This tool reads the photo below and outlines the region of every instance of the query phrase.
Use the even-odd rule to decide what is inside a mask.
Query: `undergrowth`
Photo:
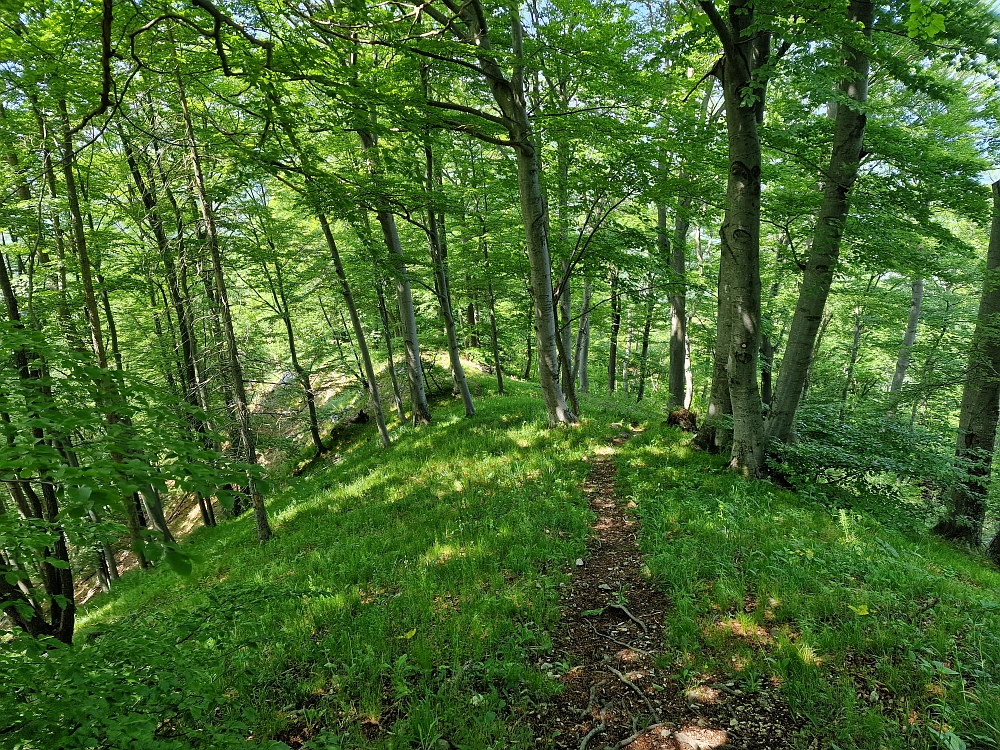
[[[392,446],[383,452],[370,423],[340,433],[333,451],[267,498],[276,536],[260,547],[249,518],[195,531],[183,544],[196,564],[187,578],[166,567],[125,575],[117,589],[87,605],[73,648],[7,636],[0,645],[0,745],[25,750],[116,747],[161,750],[303,746],[312,750],[454,748],[470,750],[538,747],[531,716],[559,684],[535,666],[550,646],[563,572],[583,550],[591,518],[581,491],[589,455],[611,435],[613,421],[643,423],[646,428],[617,450],[619,500],[637,502],[649,567],[671,600],[660,663],[686,687],[730,681],[744,691],[779,689],[801,727],[795,740],[801,748],[1000,748],[1000,572],[975,557],[930,538],[923,527],[880,498],[839,509],[811,491],[791,492],[737,477],[717,458],[694,452],[653,407],[636,407],[619,398],[588,396],[581,428],[547,430],[538,394],[529,384],[510,382],[514,396],[484,396],[485,379],[478,379],[477,417],[464,420],[459,402],[439,406],[429,427],[395,426]]]
[[[864,511],[831,508],[827,503],[733,475],[720,459],[692,451],[676,430],[655,426],[620,449],[620,497],[637,501],[643,520],[643,544],[652,571],[670,597],[675,611],[667,619],[664,666],[671,666],[689,686],[729,678],[751,693],[766,684],[778,686],[803,726],[798,739],[802,747],[857,748],[1000,748],[1000,574],[986,562],[931,538],[924,527],[895,515],[903,506],[864,505]]]
[[[469,750],[533,745],[531,727],[521,718],[531,705],[551,693],[555,682],[530,665],[533,652],[550,648],[548,630],[556,620],[557,585],[568,562],[582,552],[589,519],[580,489],[588,465],[583,460],[604,437],[602,420],[586,421],[580,428],[547,430],[540,400],[528,384],[510,383],[516,395],[480,399],[475,419],[463,419],[457,402],[436,409],[431,426],[395,427],[392,447],[381,451],[371,424],[357,429],[359,437],[267,499],[276,537],[263,546],[257,544],[249,517],[194,532],[184,546],[196,561],[194,574],[185,578],[163,566],[147,574],[127,574],[113,592],[87,607],[74,647],[45,651],[24,640],[6,644],[0,658],[7,688],[0,697],[0,715],[10,722],[22,748],[132,747],[151,748],[220,748],[307,741],[318,750],[353,747],[436,748],[440,738]]]

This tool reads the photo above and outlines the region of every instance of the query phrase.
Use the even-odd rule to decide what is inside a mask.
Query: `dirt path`
[[[577,563],[561,603],[564,609],[559,632],[554,635],[554,651],[549,660],[573,666],[560,678],[566,687],[538,717],[536,736],[541,746],[587,750],[705,750],[718,747],[749,750],[789,747],[789,728],[792,722],[783,703],[772,690],[746,696],[731,683],[717,684],[706,674],[707,683],[686,691],[678,682],[671,664],[660,658],[666,669],[657,668],[657,656],[670,603],[646,574],[637,542],[639,524],[632,511],[634,503],[623,504],[616,499],[614,451],[632,435],[623,430],[607,448],[599,450],[584,488],[597,519],[587,555]],[[557,663],[541,666],[562,672]]]

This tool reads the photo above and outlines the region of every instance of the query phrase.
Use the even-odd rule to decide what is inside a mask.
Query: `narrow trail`
[[[673,665],[660,658],[666,670],[656,665],[670,602],[654,584],[645,568],[638,544],[639,523],[632,511],[636,504],[619,502],[615,492],[616,466],[612,454],[634,434],[625,428],[592,459],[592,468],[583,488],[597,517],[586,557],[578,560],[562,599],[563,612],[558,633],[553,635],[554,651],[542,667],[559,671],[556,661],[573,667],[560,677],[565,690],[548,704],[535,721],[538,746],[579,750],[705,750],[718,747],[748,750],[789,747],[788,727],[794,724],[782,701],[770,690],[747,697],[731,683],[709,683],[685,691],[678,683]]]

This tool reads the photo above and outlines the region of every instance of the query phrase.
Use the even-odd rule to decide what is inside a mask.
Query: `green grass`
[[[637,501],[643,520],[643,545],[651,567],[676,609],[669,618],[663,661],[691,685],[710,675],[738,680],[746,690],[758,690],[765,682],[780,685],[794,713],[803,721],[802,747],[816,737],[822,747],[862,748],[963,747],[1000,747],[1000,573],[984,561],[935,540],[883,506],[882,513],[838,510],[763,482],[746,481],[725,469],[722,460],[692,451],[676,431],[656,425],[625,445],[618,456],[620,495]]]
[[[148,574],[129,573],[110,595],[96,599],[81,616],[77,647],[20,661],[17,676],[33,703],[16,721],[35,719],[34,736],[23,748],[86,747],[89,736],[101,747],[111,736],[140,737],[137,747],[225,747],[315,734],[314,747],[436,747],[440,738],[469,749],[533,745],[530,723],[521,718],[534,701],[552,693],[555,682],[531,665],[551,646],[547,629],[555,623],[561,569],[582,552],[590,518],[579,488],[588,466],[582,459],[606,438],[608,418],[585,421],[581,428],[546,430],[542,404],[531,385],[512,383],[515,395],[479,399],[477,417],[464,420],[460,402],[437,408],[431,426],[395,428],[393,446],[383,452],[369,424],[333,456],[267,499],[276,537],[262,547],[256,543],[250,517],[195,531],[184,545],[196,560],[194,575],[183,577],[163,565]]]
[[[194,532],[184,545],[196,561],[193,575],[183,577],[165,566],[125,576],[116,590],[86,606],[75,646],[45,652],[23,639],[0,644],[0,746],[14,736],[20,750],[97,747],[172,750],[183,748],[285,747],[276,740],[309,739],[313,750],[437,748],[440,738],[467,750],[538,747],[529,712],[559,685],[536,667],[550,648],[562,573],[583,550],[591,517],[580,489],[589,465],[582,460],[619,430],[614,421],[643,422],[646,429],[617,450],[619,498],[638,502],[649,567],[672,601],[660,665],[677,673],[683,687],[733,678],[746,692],[777,684],[802,724],[799,745],[835,748],[998,747],[1000,712],[1000,573],[982,561],[930,538],[873,501],[863,512],[833,510],[813,499],[736,477],[716,458],[691,451],[682,435],[662,425],[662,412],[616,399],[589,396],[581,428],[547,430],[535,387],[512,381],[510,397],[483,396],[485,379],[479,379],[476,418],[464,419],[458,401],[438,406],[430,427],[395,427],[392,446],[383,452],[370,423],[339,433],[335,452],[267,498],[276,538],[260,547],[249,517]]]

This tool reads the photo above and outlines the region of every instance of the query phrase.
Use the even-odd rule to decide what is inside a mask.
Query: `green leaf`
[[[603,608],[599,609],[595,609],[587,610],[581,612],[581,616],[588,617],[594,616],[598,616],[602,614],[604,610]]]
[[[228,511],[232,511],[235,504],[235,494],[232,492],[224,490],[220,490],[216,492],[216,496],[221,506]]]
[[[166,562],[173,570],[183,576],[189,576],[193,571],[193,564],[188,556],[173,547],[165,547],[164,549]]]
[[[90,498],[93,490],[90,486],[70,486],[66,488],[66,493],[69,500],[78,503],[84,503]]]
[[[66,561],[55,558],[50,557],[46,557],[44,561],[53,567],[60,569],[70,569],[70,564]]]

